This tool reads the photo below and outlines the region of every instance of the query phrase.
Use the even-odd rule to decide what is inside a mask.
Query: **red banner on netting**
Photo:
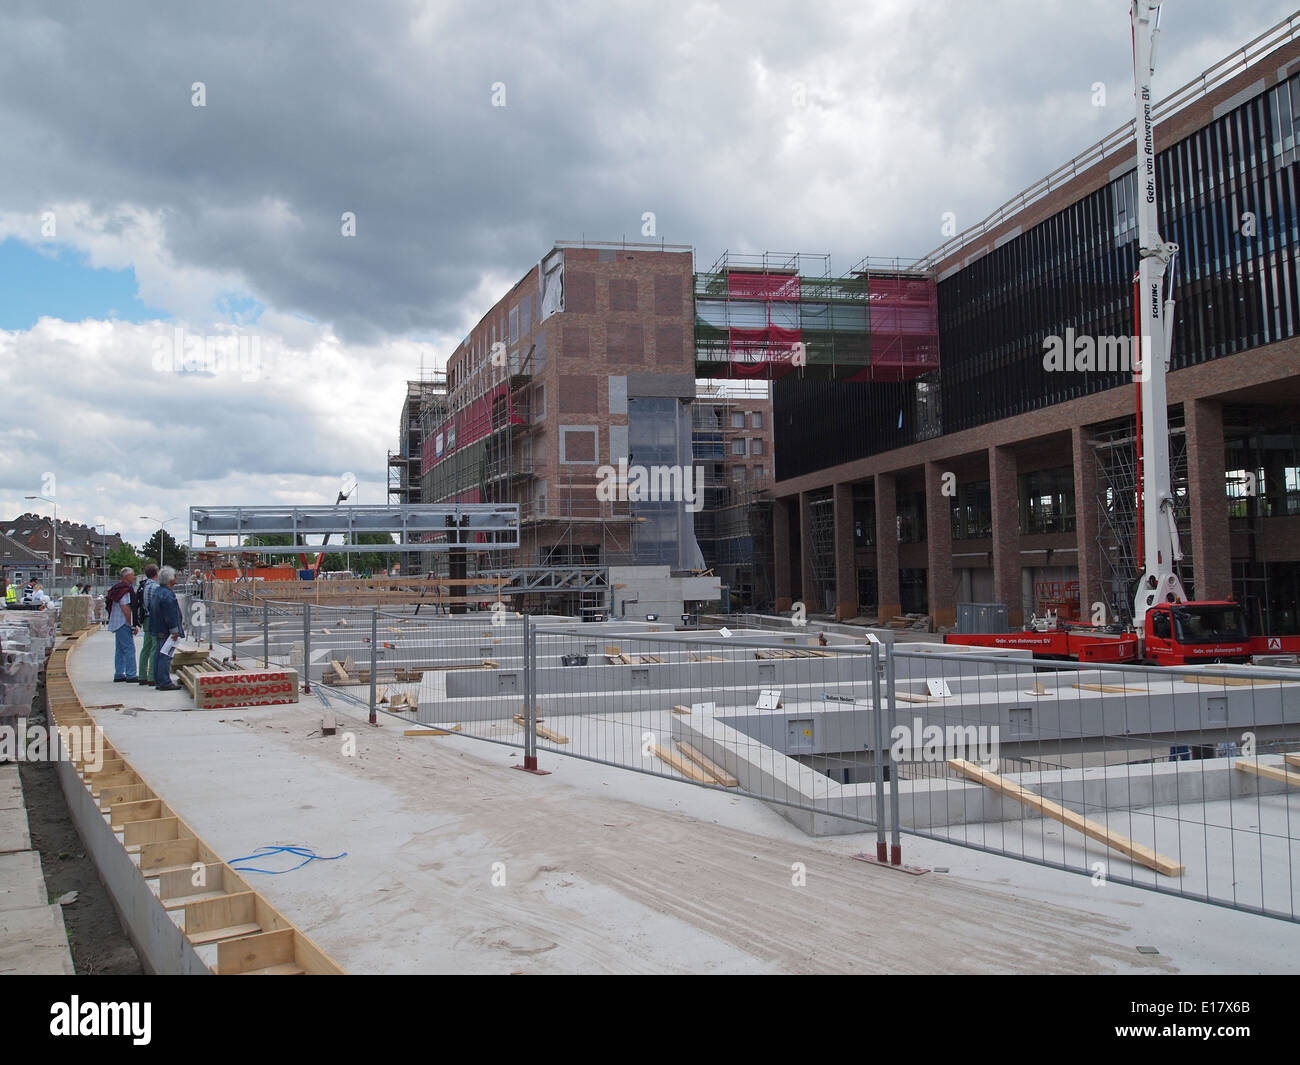
[[[795,367],[796,345],[801,344],[802,330],[770,326],[758,329],[729,328],[730,361],[726,377],[781,377]]]
[[[728,294],[732,297],[752,298],[774,300],[799,300],[801,291],[800,275],[792,273],[788,274],[761,272],[728,272]]]
[[[909,278],[869,277],[868,282],[871,358],[870,379],[904,380],[939,369],[937,287],[933,281]]]

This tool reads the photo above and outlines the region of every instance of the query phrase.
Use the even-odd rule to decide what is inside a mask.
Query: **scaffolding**
[[[832,277],[830,257],[797,252],[750,255],[724,252],[708,271],[695,275],[695,311],[696,369],[697,377],[774,380],[792,373],[860,382],[903,381],[938,370],[939,364],[937,286],[932,274],[903,267],[900,260],[861,259],[847,276]]]
[[[809,500],[810,517],[809,532],[810,543],[806,548],[809,557],[814,589],[804,589],[805,606],[808,612],[823,611],[834,613],[836,605],[835,598],[836,575],[835,570],[834,513],[833,497],[829,493]]]
[[[773,380],[796,370],[844,377],[869,368],[869,297],[866,277],[831,277],[830,256],[797,252],[748,255],[725,251],[707,272],[695,274],[695,317],[696,373],[698,377]]]
[[[747,415],[742,426],[733,425],[733,413],[752,411],[756,401],[770,401],[771,385],[766,381],[725,381],[697,382],[697,395],[692,407],[692,450],[694,463],[703,471],[703,506],[694,516],[695,535],[706,565],[727,585],[738,604],[751,608],[765,601],[758,577],[760,558],[755,549],[755,535],[770,538],[770,530],[755,518],[756,510],[765,510],[770,525],[770,503],[765,494],[771,480],[767,477],[738,483],[728,475],[734,467],[730,443],[740,435],[752,436],[755,430]],[[770,443],[770,421],[764,421],[763,436]],[[770,409],[763,406],[765,417],[770,419]],[[772,567],[764,561],[764,573]]]
[[[387,452],[387,500],[392,505],[411,505],[423,502],[422,483],[423,445],[426,413],[445,403],[447,391],[446,375],[442,371],[426,369],[422,363],[419,377],[408,381],[406,394],[401,410],[398,431],[398,447]],[[402,571],[407,572],[419,566],[422,557],[415,553],[407,553],[400,560]]]
[[[1102,427],[1095,435],[1092,443],[1097,466],[1098,555],[1101,563],[1101,584],[1108,601],[1109,617],[1126,624],[1131,620],[1134,592],[1141,568],[1137,553],[1139,515],[1135,417]],[[1186,432],[1180,413],[1170,410],[1169,444],[1174,512],[1184,557],[1179,566],[1181,579],[1189,594],[1193,594],[1194,559],[1191,554],[1191,530]],[[1090,612],[1090,605],[1082,602],[1079,606],[1085,615]]]

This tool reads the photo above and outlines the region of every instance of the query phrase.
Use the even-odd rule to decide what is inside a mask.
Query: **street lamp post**
[[[107,579],[107,564],[106,560],[107,546],[107,539],[106,524],[101,523],[95,526],[96,531],[100,534],[98,544],[99,553],[96,577],[101,580]]]
[[[140,520],[158,521],[159,531],[159,546],[160,552],[159,565],[160,569],[165,563],[165,542],[163,537],[163,533],[167,524],[173,521],[179,520],[179,516],[169,518],[164,520],[149,516],[142,515]]]
[[[51,594],[57,594],[57,572],[58,550],[57,523],[57,502],[53,499],[39,495],[25,495],[26,500],[39,500],[51,503],[53,508],[53,540],[51,550],[51,564],[52,568],[51,579]]]

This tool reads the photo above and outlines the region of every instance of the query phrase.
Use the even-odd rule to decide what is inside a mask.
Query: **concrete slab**
[[[1088,879],[930,841],[905,840],[906,860],[932,862],[954,871],[917,879],[853,862],[852,853],[872,848],[871,834],[812,840],[758,801],[543,752],[549,779],[511,772],[517,751],[460,736],[404,740],[400,721],[369,729],[361,707],[333,699],[340,735],[318,737],[319,703],[170,715],[167,695],[141,691],[153,714],[96,713],[112,741],[212,847],[231,859],[269,843],[294,843],[346,857],[279,876],[248,874],[261,892],[350,971],[1090,971],[1296,971],[1300,933],[1294,926],[1114,885],[1098,892]],[[73,681],[110,663],[111,642],[95,636],[72,658]],[[663,717],[622,721],[608,714],[601,736],[663,727]],[[1160,958],[1136,955],[1138,943],[1161,944]],[[796,861],[806,870],[806,886],[794,887]]]
[[[23,807],[23,798],[19,775],[19,769],[18,764],[10,764],[0,765],[0,810],[18,809]]]
[[[32,851],[21,851],[7,854],[0,854],[0,910],[27,909],[49,905],[39,853]]]
[[[71,975],[74,970],[60,906],[49,903],[39,854],[32,850],[26,810],[23,801],[18,765],[0,766],[0,974],[47,975]]]
[[[0,910],[0,975],[72,975],[74,971],[65,933],[61,909],[58,905],[44,905],[25,909]]]
[[[16,809],[0,809],[0,854],[31,850],[31,841],[25,808],[20,807]]]
[[[152,713],[95,712],[111,741],[209,845],[230,860],[267,844],[302,844],[337,861],[315,862],[287,875],[246,874],[273,904],[351,972],[1144,972],[1288,972],[1300,970],[1300,927],[1113,884],[1097,890],[1087,878],[929,840],[905,839],[904,860],[947,866],[952,872],[915,878],[852,861],[853,853],[874,849],[873,833],[813,840],[757,800],[544,752],[545,778],[514,772],[518,751],[468,737],[404,738],[403,723],[387,718],[371,729],[357,705],[331,698],[339,735],[319,736],[320,704],[313,698],[296,705],[170,714],[172,696],[138,688],[135,700]],[[112,642],[101,632],[82,645],[69,662],[74,683],[111,673]],[[647,724],[609,717],[600,724],[626,735]],[[1138,956],[1135,947],[1158,944],[1160,956]]]

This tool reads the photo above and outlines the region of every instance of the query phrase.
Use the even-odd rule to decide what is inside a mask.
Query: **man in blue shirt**
[[[159,647],[155,653],[154,677],[157,691],[176,691],[181,687],[173,682],[170,676],[171,654],[163,654],[163,648],[170,637],[180,640],[184,635],[182,614],[172,586],[177,582],[174,567],[164,566],[159,570],[157,583],[152,592],[149,609],[149,625]]]

